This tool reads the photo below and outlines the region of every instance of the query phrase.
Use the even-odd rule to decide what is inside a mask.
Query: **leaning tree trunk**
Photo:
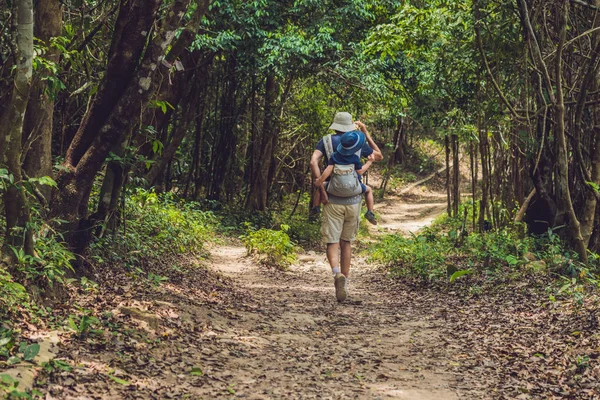
[[[32,79],[33,41],[33,0],[20,0],[16,2],[17,54],[17,66],[14,80],[14,84],[8,109],[4,112],[0,121],[0,135],[6,138],[6,147],[3,154],[0,154],[2,163],[6,165],[10,174],[14,176],[14,184],[9,185],[4,195],[4,201],[6,217],[6,232],[5,245],[21,248],[28,254],[33,254],[33,240],[32,231],[27,226],[30,219],[30,214],[22,181],[23,177],[21,170],[22,143],[24,116],[26,111]]]
[[[162,0],[133,0],[131,1],[122,1],[117,19],[109,52],[107,68],[95,99],[89,110],[85,115],[66,153],[65,166],[69,168],[75,168],[98,136],[102,136],[101,129],[115,108],[133,78],[146,45],[148,32],[151,32]]]
[[[394,167],[394,164],[404,164],[404,152],[405,132],[404,121],[402,117],[398,117],[397,122],[397,126],[394,135],[394,149],[393,156],[390,156],[391,162],[388,168]]]
[[[95,179],[111,149],[124,135],[131,123],[131,116],[140,114],[158,88],[158,80],[154,78],[159,72],[164,75],[168,74],[169,70],[162,61],[174,38],[190,1],[177,0],[167,12],[167,16],[162,21],[154,38],[148,46],[141,64],[107,117],[98,129],[98,133],[83,152],[80,147],[87,141],[80,140],[75,143],[75,149],[71,150],[65,162],[65,171],[61,172],[57,178],[59,188],[53,200],[52,215],[68,221],[71,232],[78,231],[77,235],[73,233],[67,238],[73,250],[82,253],[91,239],[91,229],[95,221],[87,220],[87,209],[89,196]],[[208,0],[205,0],[204,4],[197,9],[193,23],[199,23],[198,15],[202,16],[208,8]]]

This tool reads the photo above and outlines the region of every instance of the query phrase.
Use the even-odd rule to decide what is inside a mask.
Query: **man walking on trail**
[[[327,246],[327,257],[333,273],[337,300],[341,302],[347,299],[348,293],[348,282],[351,260],[351,243],[354,239],[358,230],[362,198],[362,194],[349,197],[338,197],[330,194],[324,201],[321,230],[322,237]],[[338,111],[330,128],[335,131],[335,135],[331,135],[330,145],[322,139],[318,143],[310,161],[310,167],[314,179],[320,178],[321,174],[319,163],[323,157],[331,156],[325,146],[335,149],[340,145],[342,134],[358,129],[365,135],[366,141],[359,150],[357,142],[356,151],[360,151],[360,157],[366,157],[371,161],[377,162],[383,159],[382,153],[371,137],[364,123],[352,120],[351,114]]]

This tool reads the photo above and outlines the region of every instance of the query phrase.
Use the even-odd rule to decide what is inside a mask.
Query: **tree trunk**
[[[557,139],[557,170],[558,174],[557,179],[560,190],[556,190],[559,196],[559,212],[567,214],[568,220],[568,227],[569,237],[573,244],[582,262],[587,264],[587,249],[584,243],[580,228],[580,223],[577,217],[572,203],[569,184],[568,152],[565,130],[565,108],[562,84],[563,62],[562,56],[566,35],[568,18],[569,2],[564,2],[561,7],[562,17],[560,36],[558,47],[556,54],[555,72],[556,84],[556,97],[554,103],[556,114],[555,134]]]
[[[159,82],[155,77],[158,72],[166,76],[170,70],[161,62],[174,37],[190,1],[177,0],[173,4],[162,21],[154,38],[148,46],[141,64],[105,120],[101,124],[88,146],[88,135],[82,135],[72,144],[65,162],[65,170],[61,172],[57,178],[59,188],[53,201],[52,214],[70,222],[70,232],[79,231],[67,238],[75,252],[82,252],[87,246],[94,221],[87,220],[87,204],[95,177],[101,168],[111,148],[121,140],[131,123],[131,116],[140,114],[156,91]],[[209,0],[206,0],[204,5],[196,10],[195,25],[207,8]],[[156,14],[150,16],[153,21]]]
[[[453,201],[453,211],[454,217],[459,217],[460,191],[460,179],[459,156],[459,140],[457,135],[452,135],[452,144],[453,166],[453,195],[452,193]]]
[[[101,189],[98,207],[94,220],[101,221],[105,221],[102,229],[97,236],[102,236],[104,231],[115,232],[119,225],[119,212],[118,207],[120,198],[126,178],[127,169],[123,161],[112,160],[107,165],[105,175]],[[122,142],[118,144],[112,149],[112,153],[119,157],[124,157],[126,148],[131,136],[131,129]]]
[[[23,138],[23,168],[29,177],[52,176],[52,142],[54,99],[56,95],[56,89],[49,86],[43,78],[51,77],[52,73],[48,71],[43,71],[33,81],[26,113]],[[58,50],[51,45],[51,38],[60,37],[62,28],[62,8],[59,0],[39,0],[36,5],[34,34],[46,49],[44,58],[52,63],[58,64],[60,56]],[[45,198],[50,201],[51,187],[40,185],[38,189]]]
[[[229,76],[228,80],[224,83],[225,88],[221,96],[220,111],[220,117],[218,123],[218,137],[214,146],[211,159],[210,180],[209,188],[207,197],[211,200],[220,201],[226,179],[231,169],[231,162],[238,139],[235,133],[238,111],[236,96],[239,83],[235,72],[237,65],[234,55],[227,60],[227,65],[226,70]]]
[[[126,90],[132,81],[147,42],[147,35],[151,32],[162,0],[136,0],[128,1],[122,0],[117,19],[109,54],[107,68],[97,94],[95,100],[84,117],[67,151],[65,162],[65,166],[72,168],[76,167],[98,136],[102,136],[101,130]]]
[[[477,148],[472,141],[469,144],[470,163],[471,175],[471,190],[473,210],[472,211],[472,231],[475,231],[476,225],[476,210],[475,203],[476,205],[477,183],[477,172],[476,168],[477,160],[477,155],[476,150]]]
[[[18,0],[16,4],[17,56],[17,65],[10,102],[0,121],[0,136],[6,137],[6,148],[1,161],[6,165],[9,172],[14,178],[14,184],[9,186],[4,195],[4,200],[6,220],[6,233],[5,244],[19,248],[23,248],[26,254],[33,254],[33,240],[32,231],[27,226],[30,220],[30,214],[23,185],[23,176],[21,170],[22,141],[24,117],[26,111],[32,79],[33,41],[33,0]]]
[[[267,200],[269,188],[269,171],[271,166],[273,155],[273,137],[276,133],[276,125],[275,120],[276,109],[275,104],[278,97],[279,87],[273,73],[267,76],[265,87],[265,100],[264,113],[260,144],[252,148],[261,155],[255,158],[256,169],[253,175],[254,178],[250,188],[247,206],[247,210],[265,211],[267,207]]]
[[[175,99],[174,105],[181,103],[182,110],[179,123],[174,125],[172,129],[171,137],[169,141],[163,141],[164,147],[161,155],[157,155],[157,159],[146,174],[145,178],[148,186],[153,186],[164,172],[167,164],[171,162],[184,138],[192,122],[195,118],[194,114],[196,110],[194,98],[205,98],[206,88],[204,81],[205,77],[202,72],[197,72],[196,76],[189,73],[183,73],[178,75],[174,83],[169,86],[170,90],[163,90],[162,96]],[[190,78],[194,83],[189,87]],[[188,86],[186,90],[186,83]]]
[[[447,212],[448,216],[452,217],[452,203],[451,199],[452,193],[452,185],[450,171],[450,142],[449,137],[447,134],[444,138],[445,145],[445,149],[446,175],[446,179],[447,201]]]
[[[576,158],[581,168],[584,168],[581,152],[581,139],[584,133],[583,126],[583,112],[588,93],[588,90],[597,91],[600,86],[600,78],[598,75],[598,67],[597,62],[600,55],[600,35],[597,31],[592,37],[592,44],[593,48],[591,58],[588,64],[587,72],[581,85],[581,91],[577,102],[574,119],[575,119],[575,145],[577,154]],[[584,244],[588,249],[596,218],[597,200],[597,194],[594,188],[586,187],[585,194],[585,200],[581,216],[581,232]],[[589,181],[600,186],[600,129],[596,126],[590,127],[593,146],[591,154],[591,173],[589,177]],[[600,27],[600,18],[595,18],[594,28]],[[595,5],[600,8],[600,0],[595,0]]]
[[[485,223],[486,213],[488,207],[489,183],[491,178],[490,175],[488,160],[489,155],[488,150],[489,147],[488,142],[487,130],[479,120],[478,125],[480,150],[481,168],[482,175],[481,186],[482,193],[479,210],[479,218],[478,222],[479,226],[479,232],[483,232]]]
[[[404,122],[402,117],[398,117],[397,122],[397,127],[395,131],[394,138],[394,149],[393,156],[390,158],[393,159],[393,164],[390,166],[392,167],[396,164],[404,164],[404,126],[403,122]]]

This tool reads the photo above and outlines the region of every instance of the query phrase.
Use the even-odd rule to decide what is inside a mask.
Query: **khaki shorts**
[[[341,240],[348,241],[353,241],[358,231],[360,217],[361,203],[346,205],[327,203],[323,208],[321,231],[322,238],[325,243],[337,243]]]

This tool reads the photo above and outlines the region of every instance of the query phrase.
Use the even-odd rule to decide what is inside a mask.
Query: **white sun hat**
[[[347,132],[352,131],[356,129],[356,127],[353,121],[350,113],[346,112],[338,112],[335,116],[333,122],[329,128],[338,131],[343,132]]]

